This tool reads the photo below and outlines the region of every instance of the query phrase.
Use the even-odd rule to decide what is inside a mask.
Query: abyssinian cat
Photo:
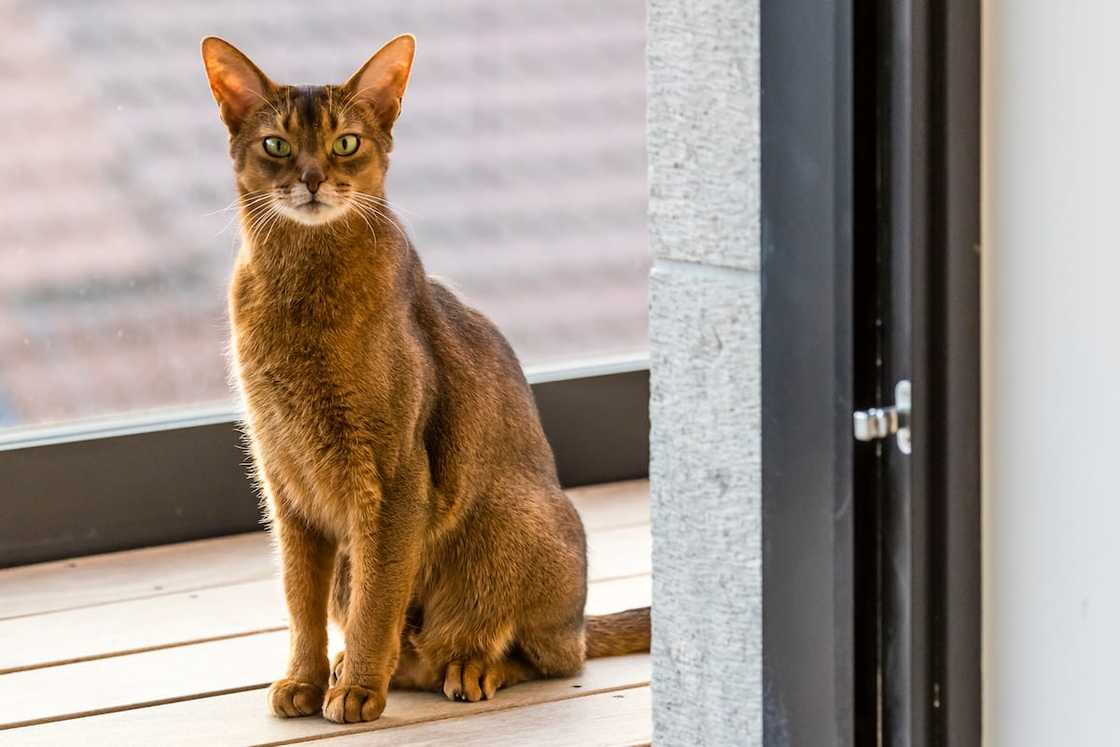
[[[578,515],[559,485],[553,458],[520,365],[507,342],[490,321],[429,277],[385,198],[384,182],[396,119],[412,66],[415,40],[406,34],[390,41],[341,86],[277,86],[237,49],[214,36],[203,41],[202,52],[209,83],[229,133],[243,236],[229,295],[234,365],[247,410],[247,427],[253,459],[279,550],[292,631],[287,675],[268,690],[271,709],[279,716],[323,715],[335,722],[369,721],[381,715],[389,686],[437,691],[454,700],[478,701],[522,680],[575,674],[586,658],[649,650],[649,608],[585,619],[586,575],[585,533]],[[345,632],[345,651],[330,664],[327,646],[328,613]]]

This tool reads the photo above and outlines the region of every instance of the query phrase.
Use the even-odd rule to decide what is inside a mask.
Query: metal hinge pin
[[[903,380],[895,384],[895,405],[856,411],[853,415],[853,429],[855,440],[863,442],[868,442],[887,438],[894,434],[899,450],[904,454],[910,454],[912,449],[910,424],[911,404],[911,381]]]

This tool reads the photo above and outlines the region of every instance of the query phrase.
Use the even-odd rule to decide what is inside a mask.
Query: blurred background
[[[33,425],[153,408],[231,401],[225,357],[227,334],[225,289],[238,241],[233,194],[226,135],[205,81],[197,46],[204,35],[216,33],[242,48],[273,80],[286,83],[342,82],[386,40],[407,30],[418,36],[417,58],[397,134],[388,191],[430,272],[442,277],[497,323],[527,365],[642,351],[647,345],[646,273],[645,0],[518,0],[414,0],[368,4],[360,13],[342,3],[283,0],[165,4],[129,0],[1,0],[0,139],[6,150],[0,167],[9,188],[0,220],[0,426]]]

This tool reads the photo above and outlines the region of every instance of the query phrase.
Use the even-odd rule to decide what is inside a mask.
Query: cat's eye
[[[285,140],[276,136],[265,137],[263,144],[264,149],[269,155],[280,158],[286,157],[291,154],[291,145]]]
[[[346,156],[351,155],[357,151],[360,141],[358,135],[349,134],[345,134],[336,139],[332,147],[333,152],[337,155],[342,156]]]

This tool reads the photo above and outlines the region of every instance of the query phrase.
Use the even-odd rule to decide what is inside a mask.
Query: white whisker
[[[351,200],[350,205],[354,208],[354,212],[360,217],[367,226],[374,242],[375,248],[376,249],[378,244],[376,232],[373,226],[365,215],[360,204]]]
[[[214,236],[222,235],[238,218],[243,210],[247,215],[252,213],[268,206],[271,200],[271,194],[264,194],[246,202],[239,206],[239,212],[232,214],[230,218],[224,226]]]
[[[262,245],[266,244],[273,230],[283,217],[278,211],[274,211],[274,216],[268,225],[267,232],[261,242]]]
[[[362,205],[364,209],[373,215],[390,224],[399,234],[406,244],[410,243],[407,235],[397,221],[396,217],[391,212],[387,213],[379,208],[385,207],[375,200],[373,195],[358,191],[356,191],[352,194],[356,204]]]
[[[265,205],[246,212],[246,225],[243,226],[245,238],[248,244],[257,245],[257,240],[265,226],[271,221],[276,212],[271,205]]]
[[[392,202],[386,198],[368,193],[362,193],[371,198],[380,204],[396,212],[416,217],[420,217],[416,212],[408,209],[395,202]]]
[[[241,206],[249,205],[256,201],[269,198],[272,193],[262,190],[256,190],[239,196],[225,207],[202,214],[200,217],[207,217],[224,212],[232,211]]]

